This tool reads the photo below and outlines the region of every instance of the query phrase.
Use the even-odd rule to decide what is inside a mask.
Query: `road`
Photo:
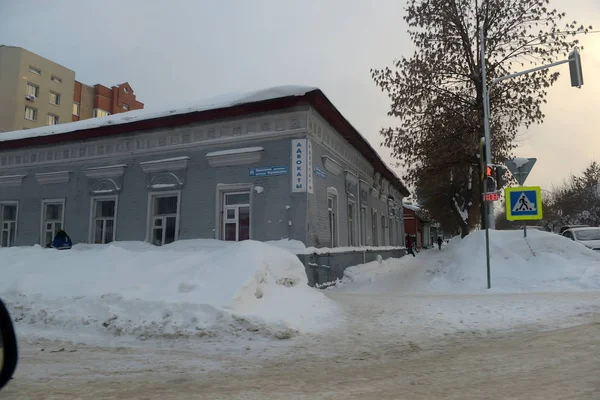
[[[341,351],[317,354],[300,345],[282,356],[261,358],[228,352],[219,355],[199,349],[163,349],[97,347],[45,341],[22,345],[22,357],[18,374],[2,394],[2,399],[220,399],[431,399],[600,399],[600,318],[594,321],[574,327],[543,332],[517,332],[494,336],[477,336],[457,335],[440,342],[404,343],[400,341],[394,346],[392,337],[387,346],[378,348],[359,341]]]

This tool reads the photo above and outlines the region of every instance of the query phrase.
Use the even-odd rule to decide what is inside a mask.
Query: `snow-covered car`
[[[591,249],[600,252],[600,227],[582,227],[580,228],[573,228],[565,230],[562,234],[564,236],[582,244]]]

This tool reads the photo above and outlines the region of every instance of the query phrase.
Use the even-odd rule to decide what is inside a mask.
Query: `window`
[[[157,246],[160,246],[174,242],[178,239],[179,221],[179,193],[169,193],[171,194],[152,195],[151,200],[151,214],[150,225],[151,229],[150,234],[151,243]]]
[[[28,82],[27,85],[26,89],[26,93],[28,96],[32,96],[36,98],[39,97],[39,86],[33,84]]]
[[[33,121],[36,121],[37,119],[37,109],[31,108],[33,107],[26,106],[25,109],[25,119]]]
[[[365,246],[367,243],[366,239],[367,233],[367,222],[366,216],[367,208],[363,206],[362,206],[360,210],[360,245]]]
[[[381,217],[381,233],[382,233],[381,237],[381,241],[380,245],[385,246],[386,236],[386,218],[383,214]]]
[[[331,241],[331,247],[338,247],[338,228],[337,199],[337,192],[329,188],[328,191],[327,203],[328,207],[328,214],[329,230]]]
[[[378,245],[378,241],[377,222],[377,212],[373,207],[372,212],[372,219],[371,217],[372,225],[372,243],[373,247]]]
[[[52,114],[48,114],[47,124],[50,125],[55,125],[59,123],[59,117],[56,115]]]
[[[41,75],[41,71],[40,69],[33,66],[29,66],[29,72],[33,73],[37,75]]]
[[[250,192],[232,192],[223,194],[223,235],[222,239],[228,241],[241,241],[250,239]]]
[[[389,219],[388,231],[389,235],[389,241],[388,245],[393,246],[394,244],[394,220],[391,216]]]
[[[52,75],[51,77],[51,81],[55,82],[56,83],[62,83],[62,79],[56,76]]]
[[[56,105],[60,105],[60,97],[61,97],[59,93],[53,92],[51,91],[49,95],[49,102],[52,104]]]
[[[121,108],[122,106],[122,110],[123,109],[127,111],[130,109],[129,105],[125,104],[122,104]]]
[[[15,203],[4,203],[0,204],[0,247],[9,247],[14,246],[16,238],[17,223],[18,209],[18,203],[14,202]]]
[[[116,197],[100,197],[92,199],[92,231],[93,239],[92,243],[99,244],[105,244],[113,242],[115,239],[116,231],[115,227],[116,221],[117,201]]]
[[[80,115],[80,104],[78,103],[73,103],[73,115],[78,116]]]
[[[95,108],[93,112],[93,116],[94,118],[98,117],[102,117],[106,116],[111,115],[110,112],[101,109]]]
[[[354,224],[355,216],[355,205],[353,202],[349,202],[348,205],[348,233],[349,235],[348,240],[348,244],[351,246],[356,246],[355,223]]]
[[[129,90],[126,88],[124,88],[124,92],[125,94],[129,94]]]
[[[42,205],[42,245],[46,245],[52,241],[58,231],[63,229],[64,223],[64,198],[59,200],[43,200]]]

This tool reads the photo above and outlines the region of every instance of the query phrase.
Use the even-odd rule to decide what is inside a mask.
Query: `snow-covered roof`
[[[420,212],[421,211],[420,207],[410,204],[403,204],[403,208],[404,207],[408,209],[416,212]]]
[[[237,105],[250,103],[290,96],[302,96],[319,88],[307,86],[298,86],[288,85],[242,93],[237,93],[217,96],[193,105],[159,111],[145,110],[136,110],[99,118],[93,118],[75,122],[24,130],[11,131],[0,134],[0,142],[47,136],[112,125],[117,125],[169,116],[229,107]]]
[[[296,97],[305,99],[356,148],[366,157],[377,170],[406,196],[410,193],[396,173],[386,165],[377,152],[370,144],[335,107],[318,87],[287,85],[252,91],[218,96],[191,106],[176,107],[160,111],[148,109],[131,111],[104,117],[32,129],[0,133],[0,143],[7,143],[3,147],[8,149],[46,144],[72,140],[79,140],[111,134],[118,134],[133,131],[175,125],[205,118],[225,118],[218,110],[232,109],[232,114],[252,113],[245,108],[233,110],[237,106],[256,104],[257,112],[263,112],[269,109],[261,104],[270,100],[285,99]],[[168,118],[178,115],[182,116],[178,122]],[[283,105],[274,103],[273,110]],[[287,106],[293,106],[293,102],[286,102]],[[199,116],[190,118],[195,112]],[[126,124],[135,124],[130,128]]]

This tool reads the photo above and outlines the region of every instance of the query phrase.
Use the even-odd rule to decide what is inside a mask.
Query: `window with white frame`
[[[73,104],[73,115],[78,116],[80,115],[80,104],[75,102]]]
[[[242,241],[250,239],[250,191],[245,191],[241,192],[223,192],[222,214],[223,216],[222,227],[222,240],[229,241]]]
[[[93,110],[93,116],[94,118],[99,117],[103,117],[111,115],[111,113],[102,109],[97,108]]]
[[[105,244],[113,242],[115,240],[116,232],[116,223],[117,199],[114,195],[110,197],[103,197],[93,198],[92,202],[92,239],[94,244]]]
[[[43,200],[42,205],[42,246],[52,242],[57,232],[63,229],[64,223],[64,207],[65,203],[63,199],[58,200]]]
[[[35,97],[35,98],[39,97],[39,86],[36,85],[29,82],[27,82],[26,91],[26,95]]]
[[[377,220],[378,222],[377,214],[377,210],[373,208],[372,209],[372,219],[371,217],[372,225],[372,245],[377,247],[378,243],[378,237]]]
[[[14,246],[16,238],[17,223],[18,213],[18,202],[7,202],[5,203],[0,203],[0,247],[9,247]]]
[[[33,73],[37,75],[41,75],[41,70],[38,68],[33,66],[29,66],[29,72]]]
[[[151,195],[150,239],[152,244],[160,246],[174,242],[178,239],[179,219],[179,193],[171,193],[167,194],[161,194]]]
[[[356,246],[355,220],[355,203],[350,201],[348,203],[348,244],[351,246]]]
[[[52,92],[49,93],[49,102],[52,104],[56,105],[60,105],[60,99],[61,95],[59,93],[50,91]]]
[[[360,211],[360,243],[362,246],[366,246],[367,242],[366,238],[367,236],[367,219],[366,215],[367,213],[367,209],[365,206],[361,206]]]
[[[59,123],[59,117],[56,115],[52,114],[48,114],[47,123],[47,125],[55,125]]]
[[[33,121],[36,121],[37,119],[37,109],[27,106],[25,108],[25,119]]]
[[[331,247],[336,247],[339,245],[338,240],[338,214],[337,205],[338,203],[337,192],[331,188],[328,191],[327,203],[328,211],[329,232],[331,240]]]

